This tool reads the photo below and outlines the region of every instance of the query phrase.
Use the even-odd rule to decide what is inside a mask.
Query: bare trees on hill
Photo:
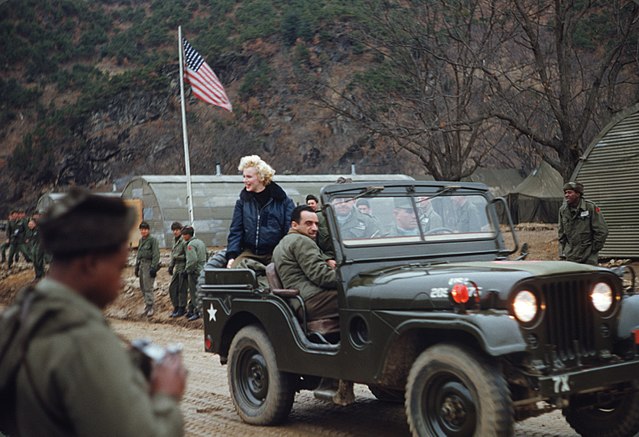
[[[630,0],[422,0],[405,2],[379,1],[363,12],[362,26],[356,34],[356,39],[371,60],[372,67],[354,75],[350,83],[322,88],[321,99],[333,111],[364,126],[371,134],[392,142],[415,156],[435,179],[457,180],[470,174],[489,158],[497,160],[512,147],[532,148],[568,179],[588,143],[613,114],[636,100],[638,87],[637,54],[639,27],[639,6]]]

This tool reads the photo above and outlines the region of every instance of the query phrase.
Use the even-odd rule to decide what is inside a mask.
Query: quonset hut
[[[152,235],[158,239],[161,247],[168,248],[172,247],[173,237],[170,227],[175,220],[187,225],[189,221],[187,202],[187,176],[144,175],[133,178],[125,187],[122,193],[123,199],[139,199],[142,204],[142,218],[149,223]],[[208,246],[226,246],[228,231],[235,204],[243,187],[241,175],[217,175],[211,176],[197,175],[191,177],[193,200],[193,213],[196,236]],[[307,194],[313,194],[319,197],[320,190],[323,186],[335,183],[339,175],[276,175],[274,181],[283,188],[296,204],[303,204]],[[410,176],[398,174],[392,175],[343,175],[355,181],[414,180]]]
[[[639,258],[639,203],[637,199],[637,189],[639,185],[639,104],[636,104],[614,118],[591,143],[573,172],[571,180],[581,182],[585,188],[585,197],[595,202],[602,210],[609,228],[609,235],[600,256],[604,258]]]

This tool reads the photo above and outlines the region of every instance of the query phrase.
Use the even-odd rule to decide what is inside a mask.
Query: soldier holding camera
[[[3,329],[11,320],[20,322],[0,331],[0,387],[8,380],[15,384],[15,402],[10,402],[13,412],[0,411],[2,430],[10,435],[33,436],[74,436],[78,435],[129,436],[138,435],[183,436],[183,419],[178,403],[185,391],[186,373],[180,353],[169,353],[163,359],[152,362],[148,379],[107,323],[101,310],[118,297],[122,287],[122,271],[127,265],[129,232],[135,222],[135,212],[120,199],[94,195],[75,188],[69,194],[51,207],[40,223],[42,242],[46,251],[53,256],[48,275],[34,286],[28,288],[0,318]]]

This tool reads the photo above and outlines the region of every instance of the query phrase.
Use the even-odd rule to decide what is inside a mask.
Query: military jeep
[[[639,431],[639,358],[638,354],[639,296],[634,294],[634,286],[624,287],[622,275],[609,269],[559,261],[510,260],[520,247],[503,198],[493,198],[485,184],[400,181],[330,185],[321,190],[323,210],[337,266],[339,315],[337,335],[322,332],[322,324],[313,327],[293,309],[300,304],[294,289],[283,289],[274,277],[269,283],[260,270],[215,268],[225,264],[219,258],[206,267],[201,287],[206,351],[218,354],[223,365],[228,363],[228,380],[233,404],[243,421],[261,426],[282,422],[290,412],[296,391],[313,390],[317,397],[345,405],[353,400],[352,383],[365,384],[379,400],[403,402],[410,430],[414,436],[488,436],[513,434],[514,422],[560,408],[568,423],[580,434],[590,436],[630,436]],[[373,214],[364,216],[354,208],[357,199],[367,199]],[[375,223],[374,230],[365,230],[372,219]]]

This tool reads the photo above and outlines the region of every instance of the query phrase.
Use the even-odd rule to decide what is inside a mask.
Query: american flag
[[[207,103],[219,106],[231,112],[232,112],[232,106],[226,94],[223,86],[214,72],[201,56],[190,44],[184,37],[183,42],[186,72],[185,77],[191,85],[193,93],[196,97]]]

